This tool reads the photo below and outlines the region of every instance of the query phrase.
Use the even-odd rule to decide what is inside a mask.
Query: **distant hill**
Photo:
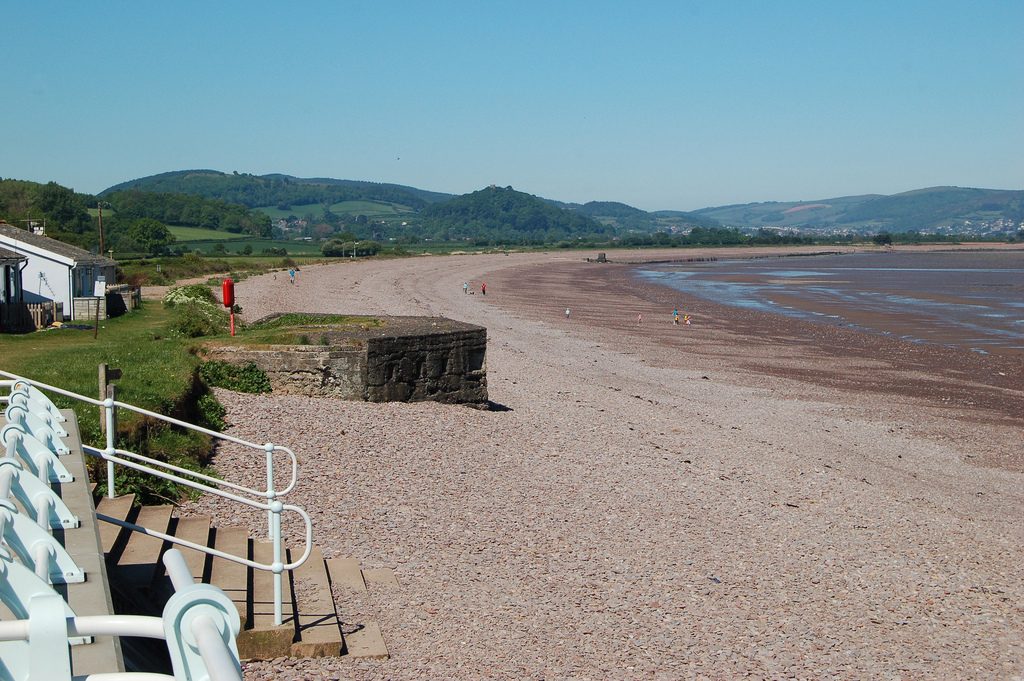
[[[624,218],[633,217],[646,214],[645,211],[623,203],[607,201],[591,201],[574,209],[580,213],[592,217],[607,217]]]
[[[983,232],[986,225],[994,231],[1009,231],[1009,224],[1024,221],[1024,191],[944,187],[934,187],[892,195],[866,195],[793,202],[766,202],[713,207],[694,211],[698,215],[715,219],[724,224],[749,229],[768,227],[798,228],[805,230],[847,230],[860,232],[953,231]]]
[[[669,232],[685,233],[694,228],[734,227],[752,232],[764,228],[790,229],[813,233],[857,232],[864,233],[917,231],[980,234],[1016,233],[1017,227],[1024,219],[1024,191],[950,187],[932,187],[889,196],[872,194],[799,201],[778,201],[710,207],[690,212],[668,210],[648,212],[617,201],[593,201],[582,204],[532,197],[552,208],[562,209],[600,225],[609,234]],[[175,171],[132,180],[109,188],[99,195],[104,198],[128,189],[144,192],[193,195],[259,210],[276,220],[292,215],[337,225],[345,223],[362,238],[381,234],[413,237],[445,232],[438,215],[429,213],[428,208],[464,198],[403,185],[328,178],[301,178],[277,173],[260,176],[200,169]],[[467,234],[467,225],[452,220],[453,233]],[[553,233],[576,234],[578,228],[564,225]],[[369,220],[385,227],[362,226]],[[521,230],[517,224],[511,228],[518,234]]]
[[[399,204],[417,210],[431,203],[448,199],[451,195],[392,184],[324,178],[301,178],[280,174],[256,175],[241,173],[226,173],[214,170],[202,169],[169,172],[128,181],[111,187],[100,193],[101,197],[129,189],[150,192],[194,195],[241,205],[251,208],[276,207],[284,210],[293,205],[325,204],[329,205],[347,201],[368,200]]]
[[[624,203],[608,201],[592,201],[584,204],[561,204],[566,208],[591,217],[624,233],[635,232],[686,232],[695,227],[715,228],[721,226],[720,222],[712,218],[681,211],[667,211],[647,212]]]
[[[475,239],[512,243],[537,243],[550,242],[578,236],[613,234],[614,229],[578,212],[559,208],[535,196],[514,190],[510,187],[502,188],[492,186],[487,188],[443,202],[429,205],[421,213],[423,231],[444,240]]]

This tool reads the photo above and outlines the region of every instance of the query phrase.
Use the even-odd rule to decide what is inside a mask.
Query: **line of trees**
[[[271,222],[267,215],[258,211],[253,211],[243,206],[193,195],[166,193],[156,193],[130,190],[110,194],[105,198],[114,208],[118,217],[130,220],[148,218],[167,224],[198,227],[237,233],[249,234],[255,237],[268,238],[271,234]]]

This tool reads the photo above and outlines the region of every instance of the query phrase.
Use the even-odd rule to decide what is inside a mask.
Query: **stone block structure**
[[[267,374],[274,392],[376,402],[397,401],[437,401],[447,403],[484,404],[488,402],[486,379],[486,328],[439,317],[373,317],[381,325],[339,329],[328,326],[309,326],[307,336],[311,344],[255,346],[206,346],[206,358],[238,364],[254,363]]]

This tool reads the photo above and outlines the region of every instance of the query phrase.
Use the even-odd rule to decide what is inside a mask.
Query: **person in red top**
[[[486,289],[487,291],[486,283],[482,281],[481,286],[481,293],[482,295],[486,295]]]

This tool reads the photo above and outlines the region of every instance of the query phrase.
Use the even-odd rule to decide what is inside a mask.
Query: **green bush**
[[[170,329],[173,334],[180,337],[191,338],[223,334],[227,332],[229,327],[227,314],[214,304],[200,302],[196,301],[175,305],[171,318]]]
[[[209,386],[220,387],[239,392],[259,394],[271,392],[272,388],[268,376],[252,362],[242,365],[237,365],[221,361],[211,361],[201,365],[199,371],[201,379]]]
[[[224,418],[226,415],[226,410],[213,395],[206,393],[199,397],[196,404],[197,409],[204,426],[212,430],[221,431],[226,430],[227,424]]]

